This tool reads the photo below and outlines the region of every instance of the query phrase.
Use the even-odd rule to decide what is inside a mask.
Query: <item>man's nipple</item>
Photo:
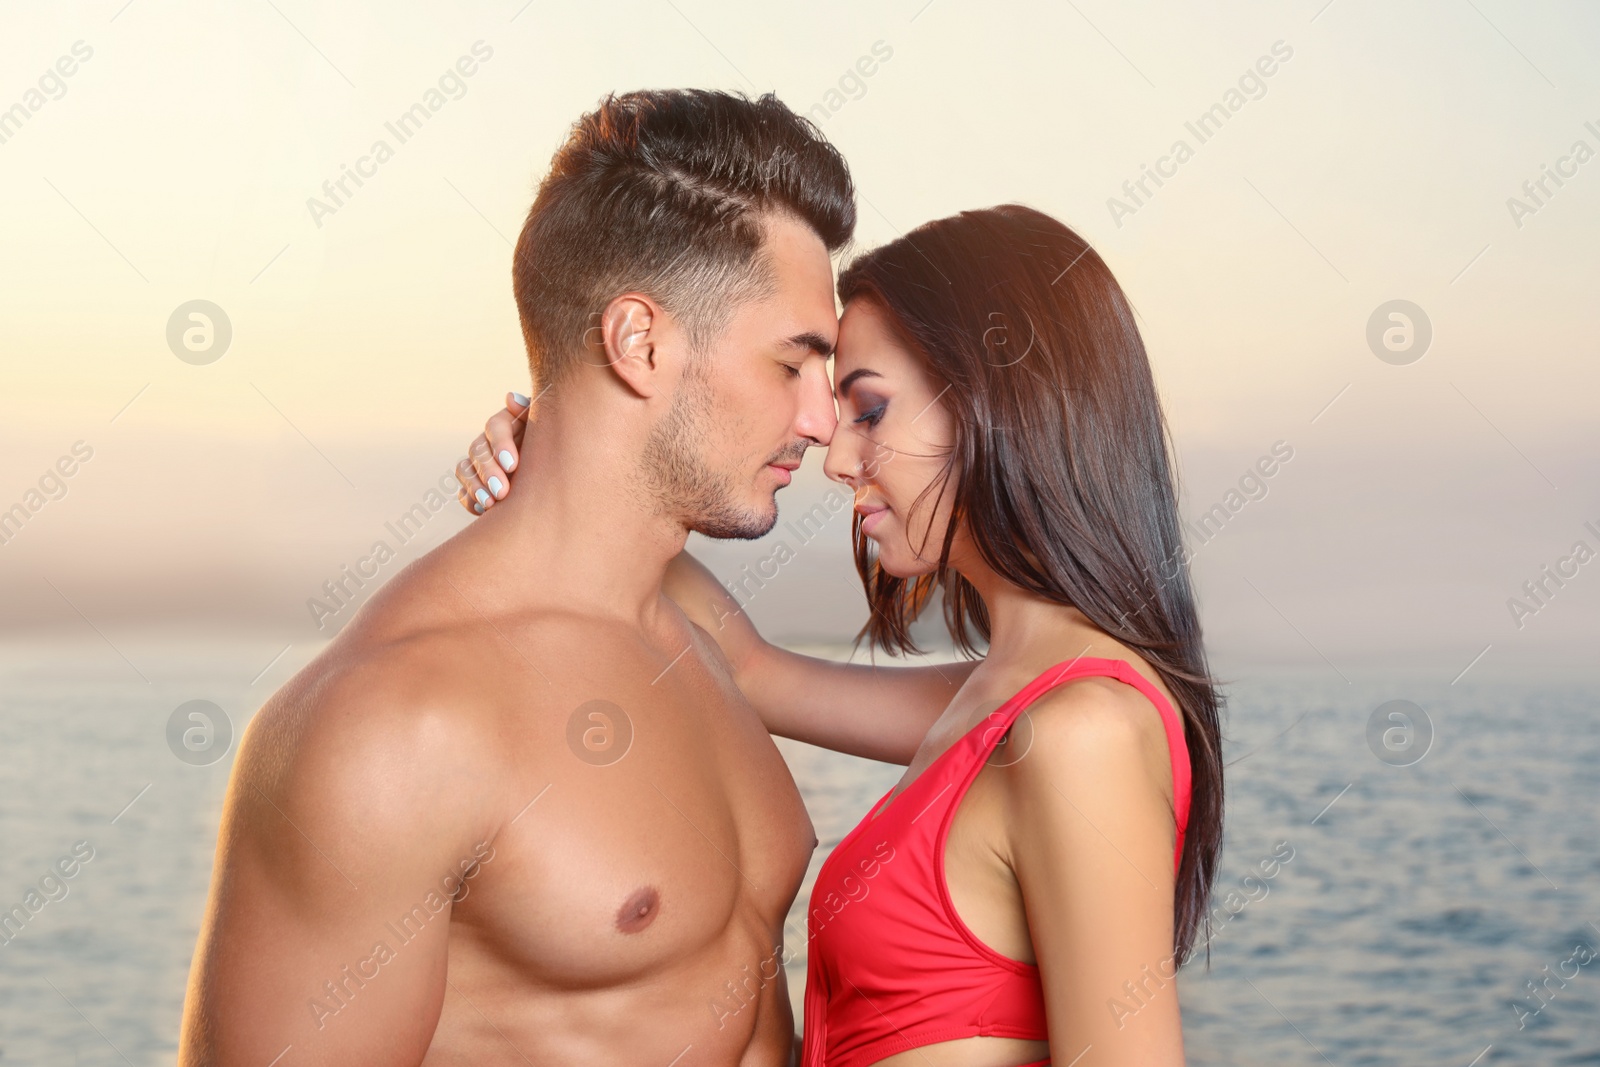
[[[616,921],[617,928],[624,933],[636,933],[642,931],[652,923],[660,909],[660,899],[658,891],[653,887],[648,886],[633,892],[619,910]]]

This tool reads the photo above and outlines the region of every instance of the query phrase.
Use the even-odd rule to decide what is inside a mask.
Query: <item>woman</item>
[[[908,628],[937,589],[953,640],[977,661],[948,707],[921,709],[925,735],[908,738],[903,715],[873,715],[882,668],[838,666],[767,645],[711,575],[686,555],[674,563],[668,590],[689,616],[718,638],[746,695],[774,733],[910,766],[903,779],[832,852],[820,870],[811,901],[803,1060],[807,1067],[1012,1067],[1017,1064],[1164,1065],[1184,1062],[1174,975],[1200,934],[1220,849],[1223,793],[1216,694],[1208,675],[1183,554],[1164,423],[1132,309],[1102,260],[1068,227],[1030,208],[1005,206],[935,221],[856,260],[838,280],[843,311],[833,373],[840,417],[823,470],[855,491],[854,553],[872,611],[861,636],[893,653],[918,652]],[[521,405],[498,414],[472,450],[475,471],[462,475],[464,503],[505,497]]]

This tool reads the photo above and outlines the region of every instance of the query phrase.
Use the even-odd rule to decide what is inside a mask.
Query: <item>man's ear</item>
[[[585,336],[592,359],[604,362],[628,387],[641,397],[653,397],[661,391],[659,346],[662,332],[667,328],[667,319],[661,306],[648,296],[640,293],[627,293],[612,299],[598,316],[599,321]]]

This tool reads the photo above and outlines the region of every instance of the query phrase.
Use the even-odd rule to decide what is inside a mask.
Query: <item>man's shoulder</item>
[[[509,769],[513,757],[506,736],[533,738],[547,734],[554,719],[595,676],[615,671],[628,641],[614,622],[586,616],[558,603],[506,603],[504,598],[465,579],[438,550],[407,567],[365,604],[324,651],[272,697],[253,720],[245,740],[257,757],[269,754],[277,765],[307,768],[316,780],[362,777],[362,765],[384,766],[423,783],[473,781],[483,785],[496,770]],[[517,746],[518,769],[525,772],[540,746]]]
[[[350,794],[358,791],[376,801],[391,796],[403,805],[404,796],[460,783],[463,772],[482,784],[500,762],[491,717],[474,687],[460,685],[460,665],[469,643],[465,636],[427,632],[398,642],[368,643],[336,640],[267,701],[248,726],[239,754],[239,775],[258,787],[300,795],[316,805],[349,804]]]
[[[482,673],[490,662],[508,663],[535,675],[553,663],[561,663],[586,644],[607,639],[616,622],[584,613],[545,590],[531,597],[525,589],[511,592],[477,574],[468,574],[462,564],[463,547],[451,539],[405,567],[357,611],[335,642],[370,659],[399,665],[407,675],[425,672],[432,678],[452,680],[464,671]]]

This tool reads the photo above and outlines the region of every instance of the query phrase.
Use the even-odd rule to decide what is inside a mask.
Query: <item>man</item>
[[[776,523],[775,497],[809,446],[828,442],[836,424],[826,365],[837,331],[830,259],[854,228],[853,190],[842,158],[776,99],[673,90],[612,97],[577,124],[536,197],[516,250],[513,279],[536,389],[545,391],[529,429],[518,494],[390,581],[315,661],[280,690],[252,721],[237,758],[219,837],[217,871],[187,995],[179,1062],[188,1065],[351,1064],[776,1065],[789,1063],[794,1028],[781,967],[782,925],[817,841],[777,748],[731,681],[713,641],[662,595],[662,575],[692,529],[717,537],[759,537]]]

